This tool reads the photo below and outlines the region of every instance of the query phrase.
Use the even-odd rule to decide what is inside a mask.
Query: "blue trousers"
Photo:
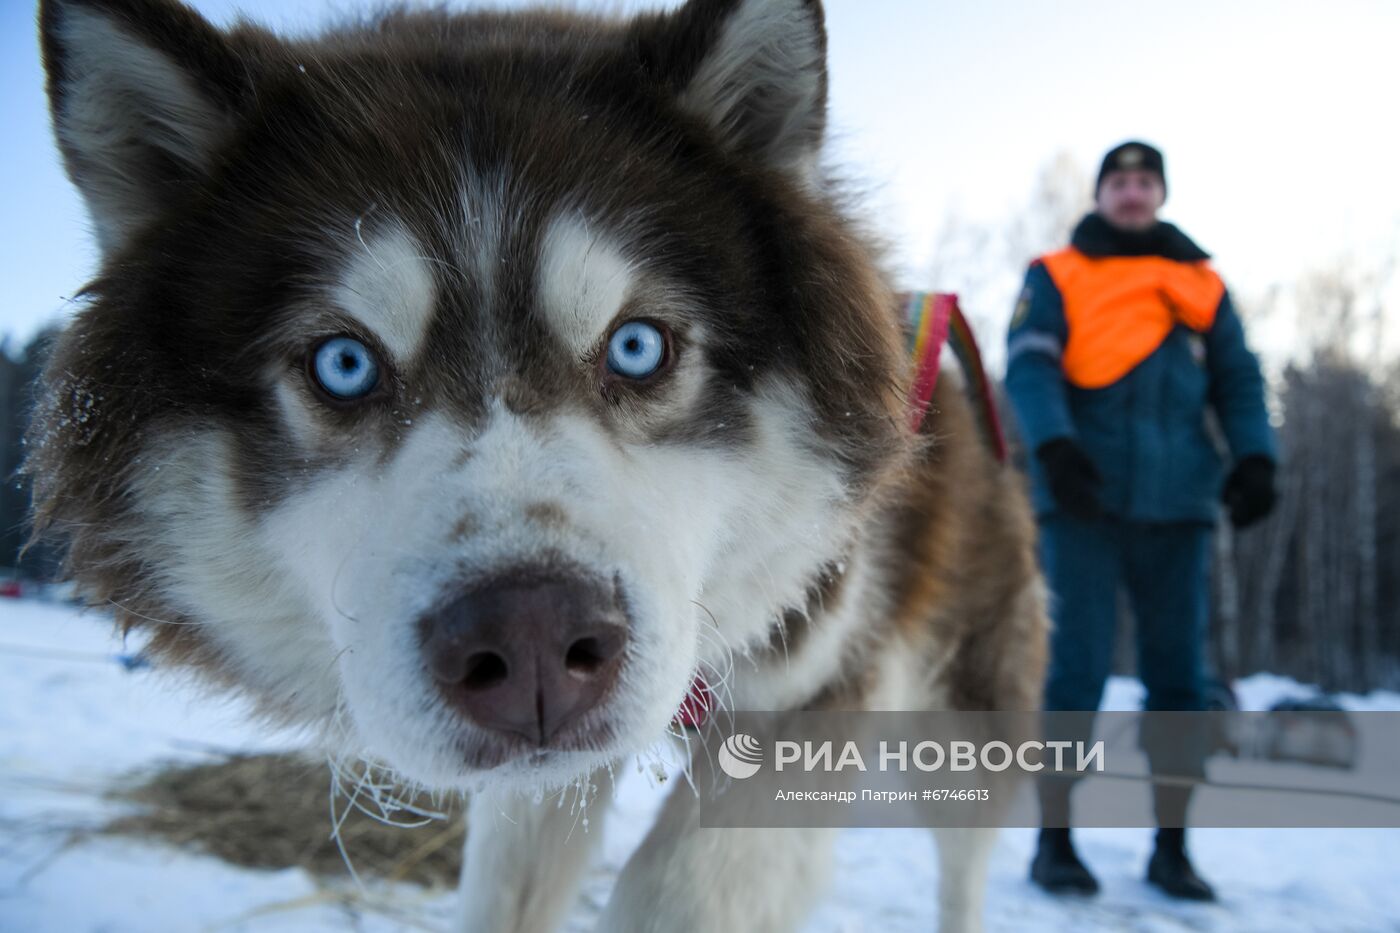
[[[1088,742],[1092,734],[1093,712],[1098,708],[1113,659],[1120,589],[1127,591],[1135,623],[1138,673],[1146,688],[1146,711],[1196,711],[1205,709],[1204,649],[1209,610],[1209,568],[1212,527],[1204,523],[1135,523],[1112,518],[1084,519],[1055,514],[1041,520],[1041,559],[1051,592],[1051,655],[1043,707],[1048,711],[1085,711],[1083,716],[1047,718],[1046,738]],[[1154,774],[1204,779],[1210,732],[1204,722],[1194,718],[1147,716],[1137,736]],[[1154,790],[1154,809],[1160,826],[1184,826],[1189,788],[1159,785]],[[1069,784],[1041,782],[1041,806],[1046,825],[1067,825]]]
[[[1041,519],[1041,559],[1051,593],[1051,659],[1044,700],[1046,710],[1097,710],[1113,660],[1120,588],[1126,589],[1135,621],[1138,672],[1146,688],[1146,710],[1200,710],[1205,708],[1204,645],[1209,613],[1209,567],[1212,527],[1203,523],[1137,523],[1108,518],[1086,520],[1058,514]]]

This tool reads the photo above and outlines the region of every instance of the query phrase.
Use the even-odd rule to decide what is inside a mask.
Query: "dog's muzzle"
[[[516,568],[479,582],[419,620],[426,665],[450,706],[476,725],[544,746],[602,701],[617,681],[628,636],[627,612],[617,584],[579,573]]]

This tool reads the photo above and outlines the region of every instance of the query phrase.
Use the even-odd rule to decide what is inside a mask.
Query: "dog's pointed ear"
[[[639,45],[644,67],[674,89],[682,106],[709,122],[729,145],[752,153],[770,164],[808,176],[813,171],[825,131],[827,98],[826,41],[823,11],[820,0],[691,0],[682,9],[652,25]]]
[[[87,201],[103,254],[109,256],[181,194],[186,185],[208,172],[218,147],[228,135],[246,78],[220,31],[176,0],[41,0],[39,22],[52,120],[68,173]]]

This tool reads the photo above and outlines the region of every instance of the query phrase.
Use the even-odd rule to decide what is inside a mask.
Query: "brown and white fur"
[[[221,31],[173,0],[42,0],[40,22],[57,143],[91,213],[103,263],[49,363],[30,442],[38,530],[67,540],[70,571],[89,600],[148,633],[155,655],[249,694],[268,715],[323,727],[329,741],[427,788],[473,791],[459,930],[537,933],[560,925],[599,831],[575,832],[571,807],[534,803],[539,789],[607,788],[612,768],[662,741],[697,672],[731,709],[1035,709],[1047,626],[1021,481],[984,448],[958,387],[945,377],[920,434],[908,429],[908,367],[896,304],[869,237],[850,219],[821,163],[827,89],[823,16],[819,0],[692,0],[678,10],[619,21],[575,12],[481,13],[395,10],[309,38],[283,39],[249,23]],[[453,601],[502,590],[520,601],[545,584],[599,595],[624,643],[594,701],[536,739],[480,722],[424,660]],[[830,830],[700,830],[697,798],[683,782],[620,877],[601,931],[795,930],[822,887]],[[977,929],[991,830],[948,830],[941,840],[941,929]],[[360,342],[380,366],[373,392],[348,404],[316,383],[314,349],[338,334]],[[638,319],[665,336],[665,363],[644,379],[621,376],[606,359],[615,330]]]

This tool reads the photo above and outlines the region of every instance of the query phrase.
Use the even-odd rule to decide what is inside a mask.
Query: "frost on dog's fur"
[[[896,304],[870,244],[820,169],[827,89],[823,16],[817,0],[691,0],[675,11],[619,20],[553,11],[508,14],[394,10],[305,39],[282,39],[248,23],[219,31],[173,0],[43,0],[39,13],[57,143],[93,217],[103,263],[49,362],[29,447],[37,530],[68,541],[68,568],[86,599],[149,633],[152,652],[253,697],[269,715],[322,727],[342,759],[363,755],[433,789],[477,787],[471,844],[465,886],[464,928],[538,931],[555,925],[585,860],[567,822],[512,795],[516,789],[567,785],[607,793],[612,768],[661,740],[698,672],[730,708],[1031,708],[1039,688],[1046,628],[1029,514],[1019,480],[980,445],[967,402],[943,379],[921,436],[910,435],[904,393],[910,378]],[[446,703],[424,664],[424,622],[463,591],[525,568],[600,581],[617,594],[628,637],[615,682],[557,738],[528,749]],[[800,917],[820,876],[820,835],[774,837],[710,860],[693,832],[695,802],[681,791],[624,875],[604,929],[787,929]],[[362,400],[342,404],[313,383],[313,347],[349,335],[378,361],[379,381]],[[605,365],[611,333],[637,320],[664,334],[664,366],[646,378],[622,379]],[[798,867],[782,890],[758,888],[785,851]],[[976,888],[977,865],[951,862],[949,891]],[[956,917],[975,917],[976,896],[958,897]],[[703,862],[707,884],[676,889]],[[708,766],[701,731],[691,766]]]

